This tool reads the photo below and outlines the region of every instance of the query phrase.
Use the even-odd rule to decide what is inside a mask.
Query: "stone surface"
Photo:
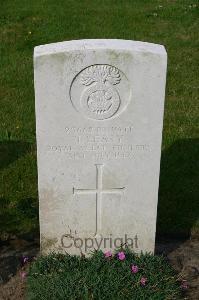
[[[126,242],[137,252],[144,251],[154,251],[159,174],[166,74],[166,66],[167,56],[164,47],[160,45],[132,41],[116,40],[78,40],[40,46],[36,47],[34,55],[36,110],[38,173],[40,208],[40,219],[41,249],[44,254],[53,251],[67,252],[75,254],[86,253],[94,249],[110,249]]]

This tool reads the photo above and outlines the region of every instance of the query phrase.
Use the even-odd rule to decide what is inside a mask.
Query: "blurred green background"
[[[0,101],[1,105],[0,118],[0,238],[5,238],[9,236],[33,233],[37,234],[39,229],[38,220],[38,203],[35,130],[34,93],[33,80],[33,48],[38,45],[73,39],[96,38],[113,38],[146,41],[165,45],[168,53],[168,70],[163,138],[160,183],[157,228],[158,234],[179,235],[185,235],[198,231],[199,227],[197,220],[199,209],[199,142],[198,119],[199,115],[198,94],[198,53],[199,39],[198,30],[199,26],[198,1],[180,1],[168,0],[160,1],[128,0],[124,1],[118,0],[83,0],[79,1],[71,0],[48,1],[40,0],[29,1],[25,0],[1,0],[0,17]]]

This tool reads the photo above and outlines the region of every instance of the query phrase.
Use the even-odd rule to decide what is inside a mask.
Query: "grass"
[[[162,257],[158,256],[154,256],[147,254],[139,257],[127,250],[125,260],[120,261],[116,255],[107,259],[101,251],[95,252],[89,258],[59,254],[52,254],[46,257],[40,257],[31,267],[27,279],[27,300],[43,300],[82,299],[102,299],[124,299],[139,300],[143,299],[159,300],[180,299],[180,289],[175,275],[172,269]],[[138,266],[138,273],[132,273],[131,268],[132,264]],[[143,277],[147,279],[146,285],[142,286],[140,281]]]
[[[1,101],[0,132],[1,169],[0,174],[0,238],[9,234],[22,234],[30,232],[38,232],[38,205],[36,159],[33,72],[32,58],[33,54],[33,48],[37,45],[73,39],[94,38],[116,38],[146,41],[165,45],[168,53],[168,71],[162,153],[158,215],[158,233],[163,234],[189,234],[191,230],[198,230],[199,226],[197,222],[198,209],[199,181],[197,148],[198,144],[198,83],[196,74],[198,70],[198,1],[148,0],[123,1],[119,0],[92,0],[72,1],[36,0],[32,1],[20,0],[2,0],[0,14],[0,97]]]

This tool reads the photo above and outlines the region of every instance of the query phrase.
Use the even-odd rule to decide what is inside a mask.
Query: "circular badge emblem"
[[[71,85],[70,96],[72,103],[76,110],[80,112],[88,118],[98,120],[104,120],[110,118],[119,112],[121,108],[125,106],[125,100],[120,96],[126,86],[128,94],[129,90],[128,81],[124,74],[115,67],[108,65],[94,65],[88,67],[80,72],[74,79]],[[121,80],[123,82],[121,85]]]

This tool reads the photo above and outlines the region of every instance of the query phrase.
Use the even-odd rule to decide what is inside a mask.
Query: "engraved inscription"
[[[121,112],[127,105],[129,100],[130,94],[130,89],[129,85],[128,80],[124,74],[120,70],[114,66],[107,65],[93,65],[86,68],[81,71],[73,80],[70,90],[70,96],[72,103],[76,110],[82,113],[86,117],[91,119],[100,120],[104,120],[108,119]]]
[[[117,188],[103,189],[102,179],[103,175],[103,169],[104,165],[102,164],[96,164],[96,188],[94,189],[81,189],[73,188],[73,194],[76,195],[86,195],[91,194],[95,195],[96,199],[96,223],[95,234],[96,238],[100,233],[102,228],[100,227],[102,226],[101,221],[101,217],[102,213],[101,209],[102,201],[102,195],[105,194],[118,194],[122,195],[123,191],[124,191],[125,187]]]
[[[124,134],[133,133],[133,128],[132,126],[122,127],[116,127],[118,126],[110,127],[93,127],[89,126],[91,127],[65,127],[65,132],[70,135],[73,134],[81,134],[85,135],[86,134],[92,134],[96,135],[101,134],[109,134],[113,135],[118,134]]]
[[[71,160],[75,160],[90,159],[94,161],[102,162],[112,160],[127,159],[131,158],[132,159],[137,155],[141,155],[141,156],[150,154],[151,150],[151,145],[142,143],[138,144],[132,141],[134,133],[134,129],[132,126],[122,127],[72,127],[66,126],[65,130],[68,140],[67,144],[64,143],[60,144],[48,145],[47,148],[48,153],[53,153],[63,155],[65,156],[65,159]],[[128,141],[131,140],[131,143]]]

